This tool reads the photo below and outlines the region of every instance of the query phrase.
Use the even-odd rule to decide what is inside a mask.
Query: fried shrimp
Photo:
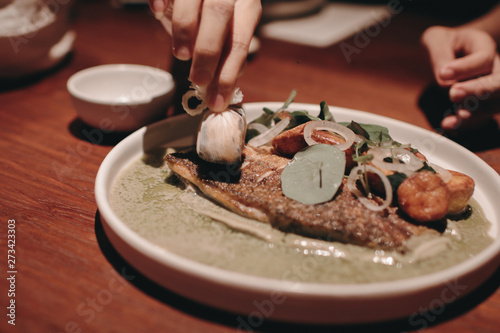
[[[455,171],[449,170],[452,176],[450,180],[446,184],[449,190],[450,194],[450,201],[448,209],[448,214],[459,214],[464,211],[467,206],[472,195],[473,195],[475,184],[474,180],[470,177],[462,173]]]
[[[450,201],[450,192],[448,188],[441,178],[435,173],[428,171],[421,171],[405,179],[398,188],[397,192],[399,205],[402,210],[410,217],[419,222],[427,222],[437,220],[442,218],[447,214]]]

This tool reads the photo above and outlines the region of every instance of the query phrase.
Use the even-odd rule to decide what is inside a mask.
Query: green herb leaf
[[[292,199],[305,204],[317,204],[326,202],[332,199],[340,186],[344,175],[346,162],[345,153],[341,150],[331,145],[320,144],[311,146],[296,154],[294,158],[284,169],[281,176],[282,188],[283,194]]]
[[[293,101],[296,95],[296,90],[292,90],[291,94],[289,96],[282,106],[277,110],[276,111],[266,107],[263,108],[264,113],[250,123],[258,123],[263,125],[269,128],[271,126],[272,122],[273,119],[278,112],[286,109]]]
[[[364,140],[359,142],[354,145],[355,150],[353,155],[353,159],[356,158],[360,158],[362,153],[362,151],[366,150],[368,146],[368,144],[366,140]]]
[[[351,120],[351,123],[343,122],[339,123],[351,129],[355,133],[364,137],[368,140],[373,141],[379,143],[392,140],[392,139],[387,128],[383,126],[372,124],[368,124],[358,123]]]
[[[423,171],[429,171],[435,173],[437,173],[435,169],[430,166],[427,162],[424,162],[424,166],[418,170],[417,170],[418,172]]]
[[[271,109],[264,108],[264,113],[250,123],[258,123],[263,125],[267,127],[270,127],[271,124],[275,114],[274,111],[270,110]]]
[[[247,129],[245,136],[245,142],[247,142],[253,138],[261,134],[258,130],[252,129]]]
[[[305,123],[309,121],[319,120],[319,118],[311,115],[305,110],[298,110],[296,111],[290,112],[290,114],[295,121],[295,126]]]
[[[368,154],[366,155],[361,155],[353,157],[353,161],[360,163],[367,163],[373,159],[373,155],[372,154]]]
[[[318,117],[319,119],[329,121],[335,121],[333,116],[330,111],[328,105],[325,101],[322,101],[320,104],[320,113]]]
[[[394,193],[396,193],[399,186],[407,177],[406,174],[397,172],[396,172],[391,175],[388,175],[387,177],[390,183]]]
[[[282,107],[278,110],[283,110],[287,108],[293,101],[297,93],[295,89],[292,91]]]
[[[368,132],[364,129],[362,125],[354,121],[350,121],[352,122],[347,126],[349,128],[355,133],[369,140],[370,138],[370,136]]]
[[[363,128],[368,134],[368,139],[376,142],[379,143],[392,140],[392,139],[387,128],[379,125],[369,124],[360,124]]]

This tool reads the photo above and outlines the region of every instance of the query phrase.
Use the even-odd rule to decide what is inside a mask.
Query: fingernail
[[[445,66],[441,68],[440,72],[440,76],[441,78],[446,80],[448,79],[452,79],[454,76],[455,72],[449,67]]]
[[[183,60],[185,61],[190,59],[191,58],[191,54],[189,48],[185,47],[186,46],[181,46],[181,47],[173,49],[175,57],[179,59],[179,60]]]
[[[164,16],[165,6],[162,0],[154,0],[151,4],[153,5],[151,6],[154,13],[156,19],[160,20]]]
[[[220,94],[217,94],[212,100],[212,101],[210,109],[217,112],[224,111],[226,107],[225,101],[224,97]]]
[[[164,17],[164,13],[159,11],[155,11],[157,12],[154,12],[154,15],[157,20],[160,20]]]
[[[449,116],[445,118],[444,118],[441,123],[441,126],[443,130],[455,130],[458,128],[459,122],[456,116]]]
[[[467,94],[465,90],[461,88],[452,87],[449,92],[450,98],[453,101],[457,101],[462,99],[466,97]]]
[[[472,114],[471,111],[464,109],[459,109],[457,112],[457,114],[461,119],[466,120],[470,118]]]

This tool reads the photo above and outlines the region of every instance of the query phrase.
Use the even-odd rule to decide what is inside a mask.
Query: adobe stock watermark
[[[85,139],[78,142],[75,146],[67,145],[65,148],[64,162],[53,161],[51,166],[59,181],[63,181],[67,175],[78,168],[86,158],[90,156],[94,149],[93,145],[99,145],[103,144],[107,135],[115,131],[116,127],[113,120],[121,121],[131,116],[131,111],[137,106],[133,105],[124,105],[122,100],[140,100],[149,95],[149,91],[154,91],[162,84],[166,82],[153,72],[157,69],[152,67],[143,78],[139,85],[134,86],[128,91],[124,91],[110,108],[114,117],[103,117],[99,122],[99,126],[94,128],[83,128],[79,134]]]
[[[383,29],[389,25],[392,19],[392,16],[399,14],[403,11],[404,7],[400,0],[389,0],[386,6],[387,11],[386,14],[381,14],[375,11],[371,12],[372,17],[375,18],[376,22],[355,34],[353,40],[354,45],[344,41],[339,44],[339,46],[348,64],[352,62],[352,57],[354,54],[359,55],[363,49],[367,47],[373,39],[379,36]]]
[[[409,324],[418,331],[422,332],[438,319],[439,316],[445,311],[446,305],[452,303],[465,294],[468,289],[467,285],[460,284],[456,279],[445,283],[443,288],[437,297],[431,300],[428,304],[424,304],[416,311],[408,317]],[[278,306],[282,305],[287,301],[287,297],[282,290],[274,290],[270,293],[268,298],[260,301],[255,300],[251,303],[255,309],[246,316],[238,316],[236,320],[238,324],[237,328],[238,332],[253,332],[263,325],[264,321],[272,316]],[[305,280],[318,268],[319,264],[315,257],[311,256],[300,265],[296,265],[289,270],[283,273],[283,278],[284,282],[293,288],[293,284],[299,283]]]
[[[435,130],[436,133],[432,133],[432,135],[424,135],[417,138],[411,140],[411,147],[418,149],[418,151],[422,153],[426,156],[431,156],[435,154],[438,148],[449,139],[442,135],[444,131],[436,129]]]
[[[16,54],[20,52],[21,46],[28,43],[37,36],[39,30],[55,22],[59,13],[61,12],[62,7],[68,5],[71,0],[48,0],[43,2],[43,6],[38,10],[34,12],[32,16],[28,16],[23,13],[15,6],[11,6],[9,10],[17,11],[15,17],[19,18],[16,24],[17,30],[10,31],[10,35],[9,40],[13,50]],[[39,5],[34,3],[33,5],[38,7]]]
[[[85,324],[90,324],[96,317],[100,313],[105,309],[105,307],[111,303],[116,295],[120,294],[125,288],[128,282],[134,280],[136,276],[126,274],[125,268],[124,266],[119,274],[116,271],[112,270],[114,276],[109,280],[105,288],[100,289],[93,297],[88,297],[76,306],[75,311],[79,318],[83,320]],[[81,333],[85,331],[81,329],[81,324],[75,321],[69,321],[65,323],[64,329],[65,330],[57,333]]]
[[[218,169],[220,170],[214,169],[210,170],[209,174],[208,174],[212,180],[219,182],[230,183],[236,177],[240,175],[241,170],[241,166],[239,162],[231,164],[224,165],[220,165],[225,169]]]
[[[238,316],[236,319],[238,325],[236,330],[239,332],[253,332],[264,324],[264,321],[272,316],[278,307],[287,301],[287,297],[283,291],[283,290],[276,289],[271,291],[268,298],[261,300],[254,300],[252,303],[254,310],[250,312],[247,316]],[[294,285],[307,280],[319,266],[319,262],[315,256],[309,256],[299,265],[294,265],[283,273],[282,278],[284,286],[288,289],[294,289]]]
[[[455,280],[450,282],[446,282],[444,287],[438,297],[430,301],[429,304],[421,306],[418,310],[409,316],[408,320],[409,324],[419,332],[421,332],[428,328],[430,324],[436,321],[441,314],[445,311],[446,305],[456,301],[459,297],[463,295],[469,286],[460,284]]]

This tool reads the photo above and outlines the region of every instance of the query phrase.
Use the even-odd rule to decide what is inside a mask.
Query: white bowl
[[[76,32],[70,29],[70,20],[68,16],[72,4],[67,1],[59,1],[55,5],[47,2],[31,1],[11,1],[0,1],[0,79],[23,79],[36,74],[42,73],[59,64],[73,48],[73,44],[76,37]]]
[[[110,64],[87,68],[71,76],[67,83],[67,88],[71,96],[75,108],[80,118],[86,123],[94,127],[109,131],[132,131],[160,119],[165,116],[169,105],[172,101],[175,85],[172,75],[164,70],[148,66],[129,64]]]

